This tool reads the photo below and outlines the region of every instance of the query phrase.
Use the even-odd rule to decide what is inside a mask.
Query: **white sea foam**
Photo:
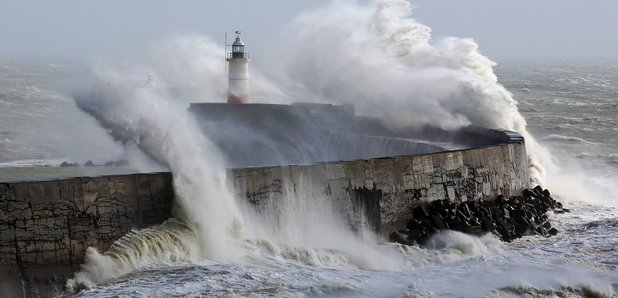
[[[456,250],[465,255],[470,256],[494,254],[502,251],[504,245],[498,238],[491,234],[487,234],[481,237],[477,237],[454,231],[447,230],[437,233],[431,237],[426,245],[428,248],[437,249],[449,249]]]
[[[196,233],[196,243],[201,256],[216,260],[233,259],[236,255],[233,240],[234,236],[242,226],[242,221],[233,196],[225,184],[226,176],[223,158],[216,147],[201,135],[201,131],[188,115],[185,107],[174,102],[161,82],[147,69],[125,69],[119,73],[117,69],[104,67],[98,70],[101,82],[97,89],[92,92],[76,95],[76,101],[80,107],[92,115],[105,127],[109,129],[114,137],[124,143],[133,143],[154,160],[168,167],[174,175],[174,185],[176,200],[181,207],[179,214]],[[125,259],[104,255],[107,260],[104,267],[96,270],[125,272],[124,268],[138,267],[134,265],[127,265]],[[82,271],[93,271],[88,268],[97,266],[96,258],[87,259]],[[93,283],[101,282],[105,279],[96,278]],[[98,274],[97,276],[107,277],[115,275]],[[76,280],[81,280],[77,272]],[[88,285],[87,281],[81,284]]]
[[[548,141],[558,142],[573,143],[594,144],[596,144],[595,143],[588,141],[582,138],[570,136],[566,136],[562,135],[553,134],[544,138],[541,140]]]
[[[60,165],[68,159],[26,159],[24,160],[19,160],[0,162],[0,168],[5,167],[56,167]]]
[[[543,183],[544,168],[553,167],[549,153],[536,142],[526,129],[526,122],[517,109],[517,103],[506,89],[498,83],[492,67],[496,64],[478,52],[478,46],[472,39],[448,37],[433,42],[430,28],[411,19],[412,4],[402,0],[384,0],[362,5],[352,1],[336,1],[320,9],[305,12],[298,17],[290,28],[284,45],[270,69],[276,72],[272,77],[283,78],[277,81],[291,97],[300,101],[311,99],[354,105],[359,113],[379,117],[396,127],[418,126],[428,124],[450,129],[471,124],[484,127],[506,129],[516,131],[525,137],[534,183]]]
[[[66,288],[72,292],[84,288],[89,288],[95,285],[108,282],[133,271],[163,264],[183,262],[193,262],[199,259],[200,249],[197,245],[197,236],[192,228],[183,221],[175,219],[170,219],[155,227],[132,231],[113,243],[111,247],[103,254],[99,253],[95,248],[89,247],[86,252],[84,263],[75,276],[67,281]]]
[[[85,266],[68,285],[74,287],[96,285],[153,263],[179,260],[214,259],[229,264],[247,264],[258,268],[229,265],[230,270],[265,270],[263,284],[277,274],[267,270],[275,265],[299,275],[309,272],[321,282],[339,274],[320,269],[306,270],[307,266],[338,269],[345,278],[352,276],[360,281],[339,287],[366,290],[363,273],[358,273],[357,268],[386,271],[397,270],[397,274],[382,273],[374,275],[380,284],[401,275],[410,280],[419,279],[420,293],[482,295],[499,287],[526,285],[541,288],[597,283],[596,279],[587,272],[564,266],[525,264],[515,266],[504,254],[505,246],[492,236],[475,237],[455,232],[443,232],[433,238],[433,249],[395,245],[371,245],[363,242],[373,236],[360,237],[351,233],[333,207],[318,193],[311,193],[311,183],[301,184],[297,196],[288,190],[281,205],[272,214],[255,212],[245,206],[239,211],[226,186],[222,157],[207,139],[201,139],[199,131],[186,115],[184,99],[203,98],[223,98],[225,93],[222,50],[208,38],[192,36],[177,39],[170,47],[163,47],[152,66],[139,69],[128,67],[121,71],[103,69],[98,91],[90,97],[77,97],[80,106],[92,114],[120,140],[135,143],[150,156],[173,171],[178,200],[186,217],[186,227],[195,234],[195,241],[171,241],[171,249],[188,255],[175,258],[142,247],[165,242],[165,234],[150,233],[158,229],[139,231],[120,240],[116,252],[100,254],[90,249]],[[251,80],[258,90],[255,101],[323,100],[355,105],[359,113],[382,117],[394,126],[404,127],[431,124],[449,129],[471,124],[519,131],[525,137],[535,181],[542,182],[544,167],[556,172],[547,151],[538,145],[528,132],[511,94],[499,84],[492,70],[493,63],[478,52],[477,45],[470,39],[446,38],[432,44],[430,29],[410,18],[411,7],[407,1],[386,0],[368,4],[339,1],[317,10],[305,12],[296,19],[282,59],[270,62],[269,80],[258,72]],[[208,281],[222,288],[233,286],[225,282],[244,275]],[[292,277],[279,276],[287,289],[293,289]],[[506,270],[486,263],[509,265]],[[566,269],[577,273],[565,276]],[[437,269],[432,265],[449,264]],[[154,236],[144,241],[142,235]],[[471,274],[477,281],[469,282]]]

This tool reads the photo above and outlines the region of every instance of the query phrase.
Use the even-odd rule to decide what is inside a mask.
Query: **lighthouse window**
[[[243,46],[234,46],[233,48],[233,52],[243,52]]]

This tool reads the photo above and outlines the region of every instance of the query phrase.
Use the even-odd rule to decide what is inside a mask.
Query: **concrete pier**
[[[258,210],[270,210],[270,216],[279,217],[278,208],[284,198],[297,197],[300,189],[310,189],[312,194],[324,196],[329,200],[353,230],[368,228],[385,237],[402,227],[411,218],[413,207],[424,201],[446,199],[454,201],[491,200],[498,195],[511,196],[521,193],[529,184],[529,171],[523,138],[505,131],[496,144],[474,148],[425,154],[299,165],[230,169],[228,175],[229,182],[233,184],[238,201],[246,202]],[[49,286],[58,289],[83,261],[86,248],[91,246],[103,251],[130,230],[158,224],[171,217],[174,198],[172,177],[170,173],[152,173],[94,177],[82,177],[47,181],[13,182],[0,183],[0,288],[7,293],[24,293],[30,296],[46,296]],[[42,280],[48,287],[40,287]]]
[[[171,173],[153,173],[95,177],[84,177],[36,182],[0,183],[0,288],[6,293],[25,294],[29,296],[52,295],[49,291],[58,290],[70,275],[79,268],[83,261],[86,247],[95,247],[101,251],[107,250],[112,243],[132,229],[137,229],[157,224],[172,216],[173,193]]]
[[[310,165],[239,169],[231,171],[238,200],[251,202],[255,208],[274,210],[270,205],[281,205],[285,197],[301,197],[295,192],[300,189],[310,189],[313,195],[326,196],[334,205],[353,228],[360,228],[359,225],[369,226],[372,230],[385,237],[405,224],[411,217],[413,207],[424,201],[447,199],[460,202],[470,200],[491,200],[499,195],[512,196],[519,194],[529,185],[528,163],[523,142],[518,142],[487,147],[422,155],[394,157],[331,163],[322,163]],[[365,210],[361,220],[358,215],[358,209]],[[282,214],[270,214],[276,217]]]

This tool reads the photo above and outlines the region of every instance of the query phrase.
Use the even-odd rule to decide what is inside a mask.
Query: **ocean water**
[[[351,232],[322,197],[307,190],[299,197],[286,197],[283,221],[275,223],[235,200],[225,184],[225,163],[221,154],[186,114],[187,99],[225,98],[224,50],[207,36],[182,36],[158,48],[153,60],[141,66],[96,65],[92,67],[65,61],[0,59],[0,180],[44,179],[52,177],[168,169],[173,173],[176,193],[186,220],[173,220],[126,235],[104,253],[89,249],[82,269],[66,282],[66,291],[53,295],[85,297],[271,297],[576,297],[615,296],[618,291],[618,150],[618,64],[613,62],[551,61],[493,63],[478,52],[478,45],[470,39],[450,38],[432,40],[430,28],[412,20],[410,3],[402,0],[382,0],[365,4],[337,1],[314,11],[305,11],[288,26],[294,33],[275,60],[263,56],[262,67],[252,65],[252,93],[256,102],[294,102],[294,98],[354,105],[359,114],[376,116],[396,127],[433,124],[447,129],[469,124],[515,130],[525,136],[532,175],[572,212],[550,215],[560,234],[551,238],[528,237],[504,244],[491,235],[478,237],[447,231],[435,236],[445,245],[432,249],[361,240]],[[94,162],[98,164],[121,159],[130,161],[126,168],[57,167],[63,162]]]
[[[495,68],[500,82],[513,93],[533,135],[551,150],[553,159],[562,168],[548,187],[571,209],[570,213],[552,215],[552,221],[561,233],[551,238],[528,237],[509,243],[502,243],[490,235],[481,238],[455,233],[441,235],[448,245],[440,250],[386,244],[358,244],[358,251],[283,245],[265,239],[248,237],[237,241],[243,255],[231,263],[194,257],[158,259],[138,264],[125,273],[73,294],[79,297],[136,297],[267,296],[407,297],[465,296],[513,297],[526,296],[581,297],[595,292],[615,295],[618,291],[618,198],[615,185],[618,160],[618,65],[609,63],[521,63],[509,62]],[[25,65],[21,62],[3,61],[0,68],[0,172],[7,176],[16,166],[26,173],[45,169],[53,175],[60,161],[113,160],[125,154],[90,117],[79,110],[68,96],[57,90],[54,80],[69,71],[67,67],[51,64]],[[358,256],[372,257],[377,254],[398,264],[387,268],[371,266],[358,260]],[[573,186],[570,179],[585,187],[568,194]],[[369,247],[371,254],[362,253]],[[322,216],[317,212],[308,216]]]

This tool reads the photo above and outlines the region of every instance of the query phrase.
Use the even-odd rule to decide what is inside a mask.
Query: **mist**
[[[470,256],[500,254],[503,250],[502,244],[492,236],[478,237],[449,232],[436,235],[436,241],[446,245],[433,247],[435,251],[395,246],[374,246],[377,236],[362,230],[360,237],[352,232],[310,177],[300,177],[300,184],[283,181],[284,204],[274,209],[257,211],[237,200],[230,188],[226,170],[230,166],[224,154],[186,113],[189,102],[221,102],[227,94],[223,43],[213,34],[186,33],[181,26],[169,29],[172,37],[149,38],[147,33],[139,37],[130,49],[131,41],[121,34],[117,38],[122,45],[113,42],[95,50],[83,44],[72,53],[59,51],[49,42],[49,55],[73,55],[87,59],[88,55],[123,56],[132,62],[119,59],[94,59],[94,87],[72,93],[72,98],[81,110],[94,118],[113,139],[130,150],[140,149],[155,166],[165,167],[173,173],[177,205],[176,218],[159,226],[132,232],[120,239],[105,254],[89,248],[82,270],[66,284],[70,290],[94,286],[151,265],[182,262],[193,263],[208,261],[272,266],[278,262],[293,262],[304,265],[377,270],[403,270],[406,266],[464,259]],[[354,106],[359,115],[379,118],[392,129],[405,129],[431,126],[452,130],[471,125],[517,131],[525,137],[534,183],[545,183],[545,169],[554,170],[548,152],[528,133],[526,121],[519,112],[516,100],[500,83],[493,71],[495,64],[472,38],[437,37],[428,26],[416,20],[416,12],[410,3],[402,0],[385,0],[368,3],[336,1],[317,9],[304,11],[286,21],[285,28],[265,32],[278,32],[268,38],[247,34],[247,45],[258,53],[250,72],[253,102],[272,103],[322,102]],[[246,126],[231,136],[267,142],[266,136]],[[302,148],[316,142],[314,138],[294,143]],[[270,148],[273,156],[286,156],[282,148]],[[515,278],[528,275],[534,266],[526,266]],[[299,189],[300,196],[293,196],[286,189]],[[112,28],[119,29],[123,23],[121,17]],[[326,152],[313,152],[319,161]],[[160,38],[153,46],[145,46]]]

